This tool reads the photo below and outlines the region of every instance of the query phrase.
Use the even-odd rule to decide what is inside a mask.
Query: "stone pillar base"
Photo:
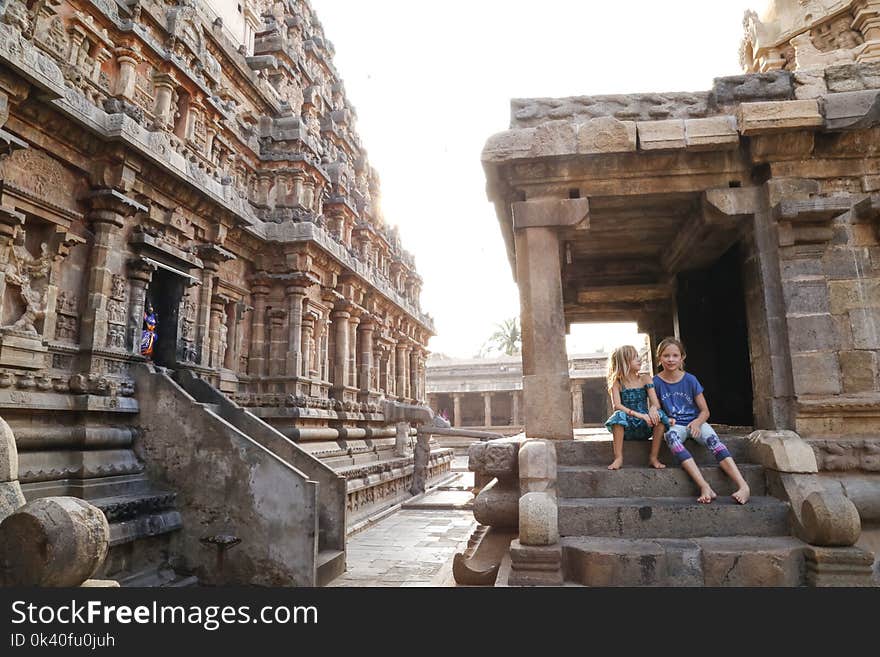
[[[864,587],[877,585],[873,576],[873,565],[874,557],[870,552],[854,547],[831,548],[810,546],[805,552],[806,564],[806,578],[808,586],[817,587]]]
[[[559,544],[548,546],[523,546],[518,539],[514,539],[510,544],[511,570],[508,582],[508,586],[562,586],[564,582],[561,568],[562,556],[562,550]]]
[[[569,375],[565,372],[560,374],[523,375],[523,392],[525,400],[525,429],[527,437],[531,438],[557,440],[573,440],[572,414],[573,415]]]
[[[48,349],[39,336],[10,330],[5,330],[0,333],[0,365],[28,369],[41,369],[46,367],[46,356]]]

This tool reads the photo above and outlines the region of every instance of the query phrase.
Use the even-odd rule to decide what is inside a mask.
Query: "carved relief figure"
[[[12,252],[4,273],[7,284],[19,287],[21,297],[25,305],[25,311],[17,321],[5,328],[37,335],[35,323],[44,318],[47,307],[48,287],[48,277],[52,263],[52,257],[49,253],[47,243],[43,242],[40,247],[40,257],[35,257],[30,254],[24,244],[24,231],[19,231],[12,248]]]

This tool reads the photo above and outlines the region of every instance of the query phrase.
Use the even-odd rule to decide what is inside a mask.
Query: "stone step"
[[[612,441],[609,434],[609,438],[566,441],[560,441],[556,444],[557,454],[557,464],[562,465],[609,465],[613,459],[613,450]],[[647,465],[650,451],[651,441],[625,441],[623,447],[624,466],[642,466]],[[739,435],[727,434],[718,434],[738,465],[748,461],[745,452],[748,439]],[[688,440],[685,446],[699,465],[715,465],[716,461],[709,451],[692,440]],[[668,466],[678,463],[664,443],[660,451],[660,461]]]
[[[784,536],[790,534],[789,504],[770,497],[754,496],[747,505],[741,505],[729,498],[720,496],[712,504],[699,504],[693,497],[639,498],[560,498],[558,510],[558,527],[561,536],[617,537],[622,538],[684,538],[718,536]]]
[[[326,549],[320,551],[317,558],[317,567],[316,586],[324,586],[345,572],[346,566],[345,551]]]
[[[219,415],[220,408],[220,404],[216,403],[200,403],[200,406]]]
[[[146,587],[193,587],[199,585],[197,576],[179,574],[166,564],[155,567],[150,567],[134,573],[118,574],[116,578],[120,586],[141,588]]]
[[[761,537],[729,537],[679,539],[636,539],[569,537],[561,539],[563,554],[563,571],[567,582],[591,586],[706,586],[710,587],[733,586],[792,587],[805,585],[805,551],[809,546],[797,539],[785,536]]]
[[[676,465],[660,470],[648,467],[628,467],[615,471],[609,471],[605,465],[584,465],[580,466],[557,466],[557,489],[559,497],[570,498],[646,497],[698,497],[698,489],[686,472]],[[701,467],[702,475],[719,495],[729,496],[736,488],[728,476],[717,466]],[[766,484],[762,466],[745,464],[739,466],[740,471],[751,489],[751,494],[757,496],[766,495]]]

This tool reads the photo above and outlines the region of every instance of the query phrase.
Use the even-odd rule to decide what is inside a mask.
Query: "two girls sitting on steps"
[[[614,351],[609,362],[609,390],[614,404],[615,412],[605,425],[614,436],[614,461],[608,469],[618,469],[622,463],[622,448],[629,422],[634,418],[644,423],[647,427],[633,426],[630,430],[631,439],[646,439],[649,434],[653,440],[649,460],[651,467],[662,468],[658,460],[660,444],[659,436],[663,435],[672,453],[700,490],[698,501],[705,504],[710,503],[718,496],[703,477],[693,458],[684,445],[688,437],[710,449],[720,466],[738,488],[731,497],[740,504],[748,503],[750,490],[729,452],[708,423],[709,411],[702,387],[696,377],[684,371],[686,352],[682,343],[674,338],[666,338],[658,346],[656,355],[661,368],[649,387],[650,377],[638,374],[641,364],[634,346],[626,346]],[[630,392],[633,383],[638,383],[651,404],[644,412],[639,404],[635,392]],[[616,374],[612,382],[611,370],[621,371],[620,363],[626,357],[630,359],[626,377],[622,379]],[[634,400],[632,408],[620,397],[623,390],[627,391],[626,398]]]

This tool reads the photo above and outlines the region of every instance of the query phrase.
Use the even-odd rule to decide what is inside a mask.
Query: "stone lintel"
[[[824,119],[819,110],[818,102],[814,99],[809,100],[797,100],[766,102],[742,103],[737,110],[737,116],[739,131],[746,136],[764,134],[794,129],[813,128],[819,128],[824,126]]]
[[[578,292],[577,299],[579,304],[591,304],[609,302],[623,303],[627,302],[640,304],[651,301],[666,301],[673,297],[673,289],[671,285],[663,284],[656,285],[627,285],[603,287],[594,287]]]
[[[685,142],[687,150],[733,150],[738,148],[740,138],[737,128],[736,117],[728,115],[714,117],[685,120]]]
[[[83,197],[90,201],[94,207],[111,209],[125,215],[132,214],[136,212],[148,212],[148,208],[129,197],[114,189],[106,188],[91,191]]]
[[[824,97],[825,125],[826,130],[831,131],[861,129],[872,127],[880,121],[880,90],[875,89],[829,94]]]
[[[761,189],[756,187],[746,187],[742,188],[720,188],[707,190],[703,196],[704,209],[712,210],[706,214],[711,219],[712,214],[717,213],[726,217],[743,217],[755,214],[759,208]]]
[[[686,136],[685,121],[680,119],[671,120],[649,121],[637,122],[638,146],[640,151],[674,150],[686,148]]]
[[[538,227],[571,227],[576,226],[580,228],[589,225],[589,201],[586,197],[576,199],[537,199],[512,203],[512,209],[513,225],[515,230]]]

